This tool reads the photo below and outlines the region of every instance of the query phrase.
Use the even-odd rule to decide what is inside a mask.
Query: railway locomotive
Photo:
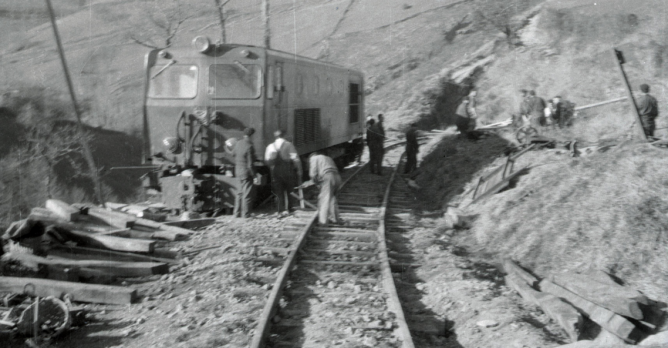
[[[364,115],[363,74],[343,67],[267,48],[233,44],[212,44],[206,37],[195,37],[191,47],[171,48],[150,51],[145,58],[145,91],[143,117],[144,160],[156,168],[144,177],[143,186],[174,211],[210,212],[232,208],[237,185],[231,149],[247,127],[252,127],[257,131],[252,138],[258,159],[255,164],[258,174],[255,181],[261,191],[270,191],[269,170],[262,161],[266,146],[274,141],[273,132],[278,129],[285,130],[287,139],[293,142],[307,168],[306,156],[315,151],[322,151],[342,165],[360,155],[363,148]]]

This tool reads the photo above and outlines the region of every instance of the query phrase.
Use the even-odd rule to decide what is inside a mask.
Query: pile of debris
[[[135,277],[169,273],[171,265],[178,264],[178,252],[168,249],[166,242],[186,240],[193,231],[187,228],[201,227],[213,223],[214,219],[165,222],[165,216],[137,206],[110,204],[115,210],[80,204],[69,205],[62,201],[50,199],[46,203],[46,208],[33,208],[30,215],[25,219],[12,223],[2,237],[5,253],[1,259],[9,264],[18,264],[34,277],[18,277],[0,276],[0,295],[4,296],[4,302],[0,306],[0,336],[21,334],[44,338],[56,336],[77,322],[76,318],[81,315],[81,309],[73,306],[71,302],[128,305],[137,299],[137,291],[129,287],[108,285],[120,278]]]
[[[600,271],[591,271],[584,274],[572,273],[555,274],[545,279],[540,280],[507,258],[502,264],[507,275],[505,279],[506,285],[518,292],[524,300],[539,307],[567,333],[572,342],[577,342],[573,347],[623,346],[639,343],[645,346],[658,340],[662,343],[668,343],[668,331],[658,332],[665,321],[665,313],[658,309],[658,304],[634,289],[620,285],[607,273]],[[596,336],[594,341],[578,341],[584,338],[592,338],[591,331],[600,331]],[[595,330],[586,329],[585,318],[594,323]]]

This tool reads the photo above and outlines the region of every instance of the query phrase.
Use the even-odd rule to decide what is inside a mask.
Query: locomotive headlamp
[[[165,137],[167,138],[163,139],[163,143],[164,147],[171,153],[174,154],[178,154],[182,151],[181,142],[175,137]]]
[[[196,50],[201,53],[205,53],[210,49],[211,45],[211,44],[208,38],[204,36],[198,36],[193,39],[192,43]]]
[[[158,56],[165,59],[169,59],[171,56],[172,55],[168,52],[164,50],[160,50],[158,53]]]

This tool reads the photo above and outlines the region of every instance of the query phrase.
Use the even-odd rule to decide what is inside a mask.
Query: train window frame
[[[199,87],[200,67],[194,64],[174,64],[168,67],[166,66],[154,65],[150,67],[148,73],[152,77],[149,81],[148,98],[153,99],[195,99],[199,93]],[[153,86],[157,85],[156,81],[160,81],[162,77],[169,76],[174,76],[175,69],[179,69],[180,68],[187,68],[195,71],[193,88],[194,86],[194,94],[191,96],[175,96],[171,95],[167,96],[161,96],[155,95]],[[153,72],[154,68],[158,71]]]
[[[361,92],[361,83],[354,81],[350,81],[348,84],[349,99],[348,101],[349,107],[348,118],[349,124],[354,124],[360,122],[360,112],[362,101],[363,96]],[[354,89],[353,86],[357,86]],[[356,90],[356,93],[353,91]]]
[[[261,65],[257,64],[244,64],[237,61],[232,62],[234,63],[216,63],[208,65],[208,80],[206,85],[207,89],[207,94],[211,99],[234,100],[252,100],[259,99],[262,95],[262,91],[265,85],[264,80],[264,72]],[[256,71],[258,75],[256,80],[257,85],[255,88],[255,94],[252,96],[243,97],[239,96],[220,96],[215,93],[215,87],[213,94],[211,91],[211,80],[213,76],[212,71],[212,67],[217,66],[224,66],[226,65],[230,65],[234,66],[241,65],[247,68],[252,66]]]

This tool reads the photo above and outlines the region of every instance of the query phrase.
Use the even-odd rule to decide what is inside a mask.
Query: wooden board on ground
[[[143,240],[136,240],[112,236],[100,235],[78,231],[59,231],[65,239],[74,241],[83,246],[100,248],[118,251],[150,253],[154,251],[155,245],[155,241]]]
[[[163,225],[167,226],[171,226],[178,227],[186,229],[192,229],[205,227],[214,224],[217,220],[214,218],[202,218],[200,219],[196,219],[180,221],[176,221],[164,222]]]
[[[137,297],[137,293],[135,289],[124,287],[102,285],[77,283],[34,278],[4,277],[0,277],[0,291],[14,293],[24,293],[24,289],[31,289],[35,295],[40,297],[53,296],[59,298],[68,293],[71,297],[72,301],[109,304],[131,304]]]
[[[526,271],[510,259],[506,258],[502,260],[504,271],[508,274],[513,274],[517,276],[523,280],[527,284],[532,287],[538,286],[538,279]]]
[[[627,341],[634,342],[638,339],[638,331],[633,323],[623,317],[593,303],[544,278],[539,284],[539,290],[550,293],[566,301],[571,304],[596,323],[606,330]]]
[[[3,256],[3,258],[19,261],[23,266],[36,270],[39,270],[40,265],[48,266],[71,267],[80,267],[95,269],[121,277],[135,277],[159,274],[165,274],[169,273],[169,267],[166,263],[148,262],[124,262],[112,261],[90,260],[74,260],[54,258],[47,258],[25,253],[11,253]]]
[[[54,199],[48,199],[45,205],[48,210],[52,212],[66,221],[71,222],[77,221],[80,215],[80,210],[73,207],[62,201]]]
[[[587,275],[571,273],[553,274],[550,278],[552,282],[600,306],[608,309],[618,314],[639,320],[643,320],[643,314],[638,304],[639,301],[644,304],[648,304],[648,299],[637,291],[616,284],[614,285],[610,283],[605,284],[598,281]]]
[[[67,229],[94,232],[104,232],[113,229],[109,226],[96,224],[86,221],[86,217],[80,217],[76,223],[69,222],[49,210],[45,208],[33,208],[28,218],[28,219],[41,222],[45,225],[56,225]]]
[[[582,329],[583,321],[582,315],[573,307],[564,302],[555,296],[550,294],[537,291],[525,283],[524,279],[522,279],[515,274],[510,274],[505,277],[507,286],[515,290],[527,301],[539,307],[561,327],[568,335],[570,339],[574,342],[578,340]]]
[[[179,241],[188,239],[188,235],[180,233],[176,233],[169,231],[141,231],[129,229],[124,229],[120,230],[110,231],[103,234],[110,235],[124,238],[141,239],[148,240],[152,239],[156,239],[172,241]]]
[[[78,260],[93,260],[112,261],[135,262],[151,262],[174,263],[178,263],[172,258],[163,258],[159,257],[120,252],[108,250],[82,247],[76,247],[61,245],[54,245],[49,248],[48,254],[55,257]],[[154,253],[158,251],[155,249]]]
[[[135,218],[127,214],[121,213],[99,208],[93,207],[88,206],[83,204],[74,204],[73,207],[78,208],[88,208],[88,215],[94,217],[103,221],[111,226],[119,228],[132,228],[135,223]]]

